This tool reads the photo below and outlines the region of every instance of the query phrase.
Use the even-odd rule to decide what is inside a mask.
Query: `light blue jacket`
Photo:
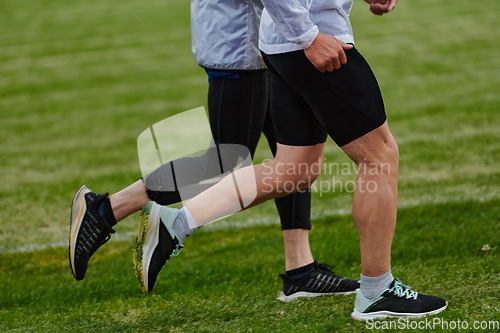
[[[260,16],[262,12],[262,5],[259,0],[214,0],[191,0],[191,17],[192,49],[195,59],[199,65],[207,69],[226,70],[261,70],[266,68],[258,48]]]

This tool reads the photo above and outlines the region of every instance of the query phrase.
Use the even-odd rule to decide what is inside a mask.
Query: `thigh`
[[[380,126],[385,122],[386,118],[383,102],[379,87],[375,77],[368,64],[358,51],[354,48],[346,51],[347,63],[337,71],[321,73],[313,66],[302,51],[298,51],[281,54],[266,56],[274,71],[278,73],[288,85],[292,87],[303,97],[318,120],[335,142],[340,146],[347,144]]]
[[[277,74],[271,71],[270,78],[270,84],[271,88],[270,99],[270,109],[276,134],[276,138],[277,142],[283,145],[294,146],[309,146],[326,142],[327,133],[314,114],[305,99]]]
[[[246,146],[253,155],[261,135],[266,117],[268,105],[268,100],[269,82],[267,70],[253,72],[243,71],[237,72],[237,77],[230,78],[222,77],[211,77],[209,85],[208,100],[209,118],[213,136],[216,143],[239,144]]]

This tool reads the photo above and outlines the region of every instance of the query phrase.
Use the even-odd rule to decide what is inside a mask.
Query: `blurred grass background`
[[[71,197],[83,182],[96,192],[116,192],[141,177],[136,148],[136,139],[145,128],[174,114],[206,104],[207,77],[191,56],[189,5],[188,1],[112,1],[5,0],[0,2],[0,278],[0,328],[4,331],[34,332],[55,331],[248,331],[249,326],[258,331],[313,331],[346,331],[363,329],[364,325],[350,321],[353,297],[301,301],[284,305],[273,300],[281,286],[277,274],[284,271],[284,258],[278,220],[272,201],[204,228],[186,243],[187,247],[169,266],[153,295],[142,296],[133,279],[130,250],[135,236],[137,215],[121,222],[111,243],[98,252],[90,264],[88,276],[81,284],[72,280],[66,253]],[[378,18],[372,15],[363,1],[356,0],[351,16],[357,47],[372,66],[382,88],[391,129],[399,145],[401,157],[400,182],[400,215],[393,254],[395,274],[419,291],[440,295],[453,301],[444,318],[499,319],[498,285],[500,270],[497,251],[477,252],[485,244],[498,247],[500,188],[500,31],[497,14],[500,10],[499,0],[483,0],[480,4],[462,0],[401,0],[393,13]],[[348,215],[352,193],[338,188],[327,193],[314,193],[311,243],[316,259],[335,264],[338,272],[354,279],[359,273],[359,251],[356,231]],[[325,164],[350,162],[330,140],[325,151]],[[323,174],[318,181],[353,180],[354,174]],[[271,157],[263,139],[256,156],[257,161]]]

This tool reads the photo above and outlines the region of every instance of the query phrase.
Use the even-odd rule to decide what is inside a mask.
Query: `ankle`
[[[286,276],[293,281],[296,281],[306,277],[313,271],[317,268],[317,263],[318,262],[314,261],[313,262],[297,268],[289,270],[286,271]]]
[[[371,277],[365,276],[361,273],[360,285],[361,293],[368,299],[372,299],[376,297],[385,291],[390,285],[394,279],[394,278],[390,269],[385,273],[376,277]]]
[[[105,198],[99,205],[97,209],[100,216],[104,221],[107,227],[110,229],[115,225],[117,224],[117,222],[113,212],[109,198]]]

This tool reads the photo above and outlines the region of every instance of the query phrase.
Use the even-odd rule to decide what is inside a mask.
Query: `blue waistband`
[[[221,77],[231,79],[238,79],[240,78],[240,74],[239,73],[235,73],[225,72],[216,71],[205,69],[206,72],[208,76],[208,81],[213,78],[219,78]]]

